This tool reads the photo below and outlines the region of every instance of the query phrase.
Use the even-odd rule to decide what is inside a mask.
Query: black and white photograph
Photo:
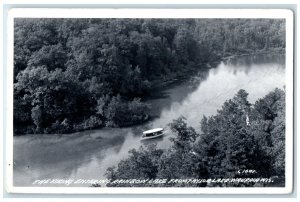
[[[68,9],[57,12],[19,12],[11,14],[11,97],[11,133],[7,139],[11,147],[8,151],[10,157],[7,165],[11,191],[36,193],[41,192],[71,192],[76,190],[81,193],[138,192],[146,193],[163,192],[224,193],[225,189],[230,193],[287,193],[292,190],[293,108],[293,50],[292,13],[287,10],[200,10],[133,10],[88,10],[74,16]]]

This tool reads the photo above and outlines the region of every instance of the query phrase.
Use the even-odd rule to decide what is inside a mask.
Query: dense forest
[[[39,133],[65,133],[108,126],[113,127],[128,126],[141,123],[149,119],[150,106],[144,102],[145,98],[166,82],[195,70],[201,70],[206,71],[208,67],[202,64],[214,61],[218,61],[226,56],[265,51],[283,50],[285,46],[285,21],[277,19],[132,19],[15,19],[14,32],[14,134]],[[223,121],[218,117],[224,115],[220,114],[215,117],[208,119],[203,119],[202,127],[205,134],[212,133],[219,128],[210,128],[206,126],[218,121]],[[198,152],[217,153],[208,144],[207,150]],[[257,130],[265,124],[259,122],[251,127],[256,126]],[[166,161],[167,157],[160,152],[155,153]],[[226,103],[234,108],[235,102]],[[243,129],[245,133],[249,133],[249,127]],[[222,146],[216,141],[216,149]],[[159,172],[159,175],[167,175],[167,172]],[[188,129],[188,134],[193,134],[192,129]],[[184,125],[182,118],[178,123]],[[260,114],[259,110],[250,111]],[[201,161],[200,166],[204,166],[205,162]],[[231,141],[229,135],[225,141]],[[250,138],[258,138],[253,134]],[[169,156],[177,153],[168,153]],[[223,159],[225,154],[220,154]],[[209,141],[202,138],[204,142]]]
[[[184,116],[173,121],[170,125],[173,135],[172,140],[172,146],[167,150],[158,149],[154,144],[149,146],[131,150],[128,158],[121,161],[116,167],[112,167],[107,170],[106,176],[113,181],[117,179],[168,179],[186,179],[249,178],[269,178],[273,180],[270,184],[257,182],[245,183],[208,183],[190,184],[182,183],[148,184],[133,184],[129,183],[109,184],[107,186],[208,186],[284,186],[285,180],[285,90],[280,89],[276,89],[257,101],[252,106],[247,99],[248,94],[245,90],[241,90],[231,99],[226,101],[216,115],[209,117],[204,116],[201,122],[201,135],[196,132],[195,129],[187,125]],[[237,171],[244,169],[250,169],[256,171],[251,173],[242,173]]]

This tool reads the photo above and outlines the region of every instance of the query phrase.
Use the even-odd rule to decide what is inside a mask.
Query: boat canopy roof
[[[163,131],[163,128],[157,128],[149,130],[143,132],[143,134],[155,133],[156,132]]]

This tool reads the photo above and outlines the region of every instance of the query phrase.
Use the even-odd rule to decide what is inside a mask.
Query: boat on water
[[[143,132],[143,134],[141,138],[141,140],[153,139],[154,138],[160,137],[164,135],[164,131],[163,128],[157,128],[149,130]]]

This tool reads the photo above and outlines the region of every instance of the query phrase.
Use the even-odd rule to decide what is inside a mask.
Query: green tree
[[[63,48],[61,44],[57,44],[55,45],[43,46],[41,49],[36,52],[33,53],[28,61],[27,65],[30,66],[34,67],[43,66],[47,67],[48,70],[53,70],[57,68],[61,69],[65,69],[65,64],[67,60],[67,54],[65,50]]]
[[[75,122],[80,119],[79,115],[86,116],[90,113],[90,107],[93,103],[76,82],[68,79],[60,69],[49,72],[45,67],[39,67],[35,68],[27,68],[18,75],[17,79],[18,81],[15,85],[16,90],[25,92],[23,96],[28,101],[27,105],[32,105],[31,113],[31,117],[38,133],[42,132],[49,127],[56,121],[62,122],[66,118]]]
[[[266,171],[271,176],[284,176],[285,166],[285,102],[285,91],[277,88],[268,94],[263,98],[255,102],[253,113],[253,126],[252,124],[254,134],[260,146],[264,151],[269,158],[267,159],[270,170]]]
[[[106,120],[106,125],[116,127],[120,126],[124,126],[136,124],[144,121],[148,119],[148,115],[149,107],[148,105],[141,102],[140,99],[135,99],[132,101],[127,102],[122,100],[120,95],[117,96],[112,98],[104,112]]]
[[[163,152],[163,150],[155,148],[157,146],[153,144],[146,147],[148,148],[141,147],[137,150],[133,149],[129,151],[129,156],[126,160],[121,160],[117,167],[118,168],[112,167],[107,170],[106,177],[111,180],[120,179],[155,179],[158,171],[158,165],[159,167],[158,161]],[[114,184],[109,186],[145,186],[145,184]]]

